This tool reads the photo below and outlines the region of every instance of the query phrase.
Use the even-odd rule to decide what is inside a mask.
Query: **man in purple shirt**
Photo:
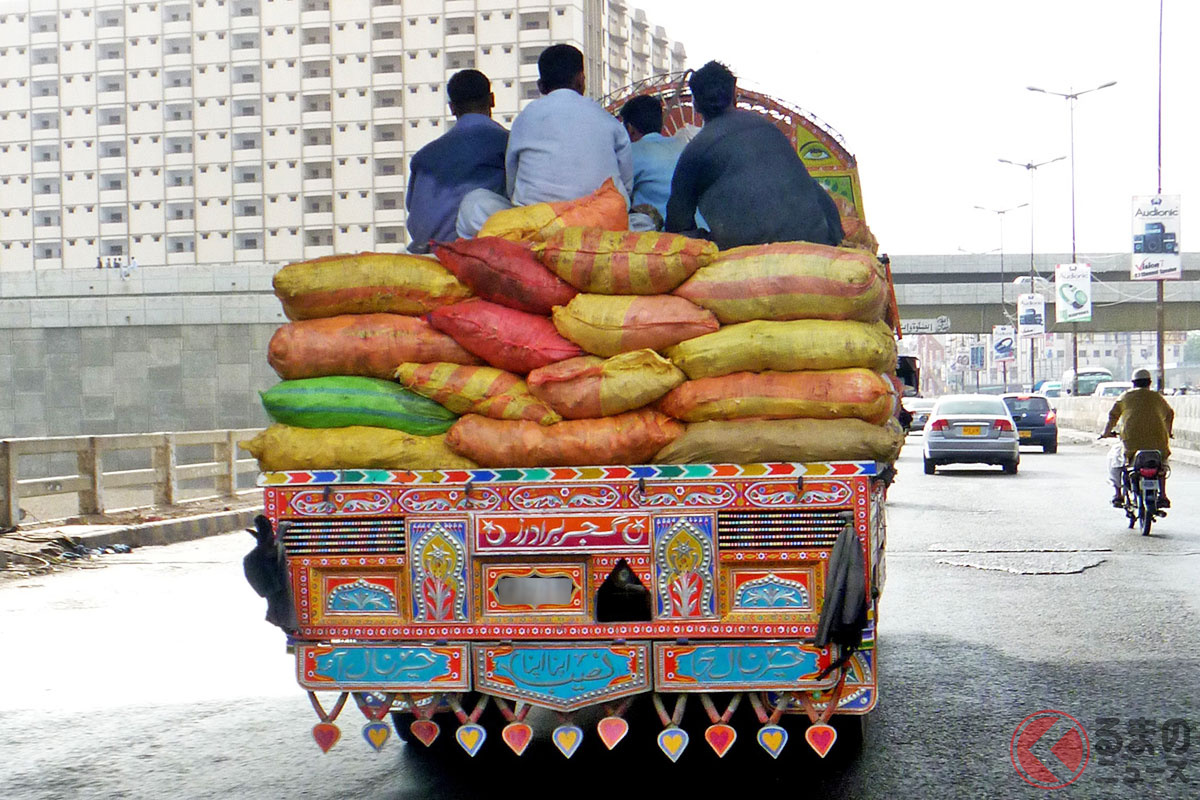
[[[458,121],[451,130],[419,150],[412,158],[406,200],[408,230],[411,240],[407,250],[414,253],[430,253],[430,243],[456,240],[455,223],[461,201],[468,192],[481,188],[500,193],[505,191],[505,156],[509,132],[490,118],[494,102],[490,81],[481,71],[469,69],[455,73],[447,83],[450,109]]]

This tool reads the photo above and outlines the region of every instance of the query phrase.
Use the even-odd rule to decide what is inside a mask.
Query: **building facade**
[[[587,59],[589,94],[599,97],[644,77],[684,69],[685,49],[622,0],[164,0],[156,2],[107,2],[103,0],[31,0],[16,10],[0,4],[0,257],[0,271],[96,267],[99,260],[136,258],[140,265],[286,262],[345,252],[399,249],[406,243],[404,197],[409,157],[452,125],[445,98],[445,81],[457,70],[477,67],[492,78],[498,121],[509,125],[522,105],[538,96],[536,56],[552,42],[578,45]]]

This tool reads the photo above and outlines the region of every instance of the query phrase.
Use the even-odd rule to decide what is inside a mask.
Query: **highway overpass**
[[[990,333],[993,326],[1011,322],[1005,315],[1015,316],[1016,294],[1029,291],[1030,254],[1005,253],[1002,258],[999,254],[915,255],[894,255],[890,257],[900,314],[908,327],[939,333]],[[1154,281],[1130,281],[1130,253],[1079,254],[1076,261],[1092,264],[1093,316],[1091,323],[1078,323],[1078,332],[1101,332],[1153,330],[1157,327],[1155,307],[1156,289]],[[1164,282],[1166,330],[1200,330],[1200,252],[1183,253],[1183,280]],[[1054,324],[1053,285],[1055,264],[1071,262],[1070,254],[1037,254],[1034,260],[1035,272],[1050,283],[1046,312],[1049,332],[1070,332],[1071,324]],[[1021,287],[1014,286],[1013,280],[1022,275],[1026,279]]]

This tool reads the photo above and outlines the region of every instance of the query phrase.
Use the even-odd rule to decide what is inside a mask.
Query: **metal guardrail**
[[[0,528],[17,526],[21,517],[20,498],[77,493],[80,516],[105,514],[105,491],[119,488],[152,488],[154,506],[170,506],[179,503],[179,481],[212,478],[216,497],[236,497],[238,474],[258,471],[256,460],[237,458],[237,442],[253,437],[260,429],[224,430],[10,439],[0,440]],[[75,475],[21,477],[21,457],[75,453],[77,467]],[[103,464],[105,452],[149,450],[151,467],[146,469],[104,471]],[[178,464],[179,447],[211,446],[209,461]]]

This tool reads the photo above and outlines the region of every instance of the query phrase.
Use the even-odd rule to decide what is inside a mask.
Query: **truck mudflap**
[[[265,473],[266,511],[283,547],[298,624],[291,633],[299,685],[308,692],[319,720],[312,737],[325,752],[341,738],[336,722],[351,698],[367,720],[361,735],[370,747],[381,749],[390,738],[387,714],[409,740],[432,746],[449,722],[456,744],[473,757],[492,737],[520,756],[543,724],[529,710],[543,708],[559,718],[548,737],[565,758],[574,755],[596,715],[595,735],[612,750],[644,716],[629,717],[629,708],[652,706],[659,723],[658,746],[673,762],[686,750],[699,722],[709,748],[724,757],[742,733],[777,758],[789,740],[783,717],[808,721],[804,739],[824,757],[838,736],[830,717],[868,713],[877,701],[874,658],[875,601],[882,587],[885,532],[882,491],[873,462],[809,464],[697,465],[407,472],[375,470]],[[852,654],[814,645],[832,546],[846,528],[856,533],[863,551],[869,619],[861,647]],[[635,603],[611,607],[644,609],[618,621],[597,620],[597,592],[624,568]]]

